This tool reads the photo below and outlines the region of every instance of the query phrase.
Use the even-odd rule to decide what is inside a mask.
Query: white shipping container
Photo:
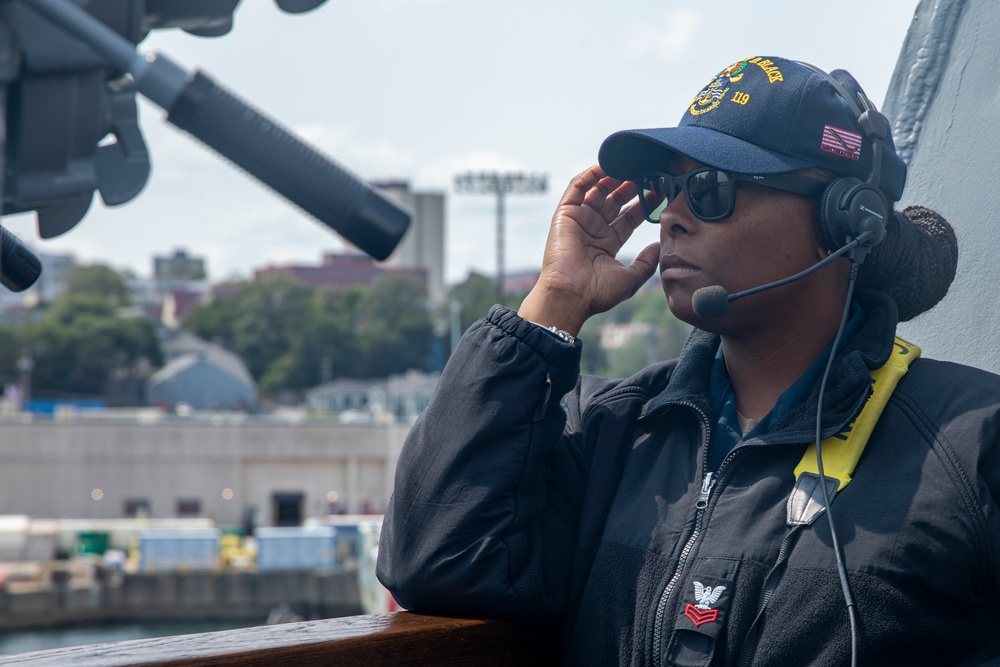
[[[220,529],[208,529],[140,531],[139,536],[140,564],[139,569],[143,572],[184,570],[195,571],[213,570],[218,562],[218,549]]]
[[[43,561],[54,560],[57,555],[57,548],[58,528],[55,521],[33,520],[27,532],[27,539],[23,559],[30,561]]]
[[[332,570],[336,563],[336,529],[331,526],[305,526],[301,527],[257,527],[253,533],[257,543],[257,571]]]
[[[30,517],[23,515],[1,515],[0,520],[0,561],[20,561],[24,559],[28,538],[28,533],[31,523]]]

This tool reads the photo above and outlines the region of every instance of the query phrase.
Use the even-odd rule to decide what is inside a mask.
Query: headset
[[[819,198],[818,214],[821,237],[829,252],[828,256],[805,270],[783,279],[731,294],[717,284],[696,290],[692,297],[693,310],[701,317],[716,317],[726,314],[730,302],[798,280],[818,270],[838,257],[846,255],[852,265],[852,290],[860,267],[872,249],[885,238],[887,230],[887,217],[892,214],[890,200],[881,189],[880,182],[884,139],[888,137],[890,129],[888,120],[859,89],[856,100],[842,83],[824,71],[808,63],[793,61],[825,78],[849,105],[855,114],[864,138],[873,143],[871,172],[865,180],[856,177],[838,176],[826,186]]]
[[[856,97],[851,94],[842,83],[826,72],[808,63],[797,63],[824,77],[850,106],[865,137],[873,146],[871,171],[866,181],[853,177],[838,177],[830,183],[820,198],[819,205],[820,230],[827,247],[832,249],[839,248],[868,230],[874,233],[852,251],[849,257],[858,264],[862,263],[872,248],[884,239],[886,232],[886,222],[891,209],[888,199],[881,189],[880,184],[883,144],[889,133],[889,123],[886,117],[880,113],[862,91],[858,90]]]
[[[821,425],[824,395],[827,382],[846,322],[860,266],[872,248],[885,238],[887,216],[891,213],[890,203],[880,187],[883,144],[889,133],[889,122],[859,89],[856,100],[840,82],[827,73],[807,63],[798,63],[824,77],[848,103],[855,114],[864,137],[873,143],[871,172],[866,180],[850,177],[838,177],[830,183],[820,198],[819,211],[821,233],[829,248],[838,248],[859,239],[867,232],[872,232],[849,251],[848,257],[851,261],[851,275],[841,319],[820,384],[816,425],[815,442],[820,485],[843,594],[848,614],[851,646],[851,666],[856,666],[858,657],[858,636],[857,621],[842,551],[839,544],[823,467],[821,443]]]
[[[887,218],[891,213],[891,203],[880,187],[883,144],[889,134],[889,122],[859,89],[856,98],[840,82],[827,73],[809,64],[798,62],[827,80],[852,109],[865,139],[872,143],[872,164],[867,180],[839,175],[827,185],[820,197],[818,216],[823,240],[830,252],[828,256],[805,270],[783,279],[731,294],[718,284],[697,289],[692,296],[692,305],[696,314],[702,317],[717,317],[726,314],[730,302],[766,290],[781,286],[802,278],[844,255],[851,261],[851,271],[840,321],[819,386],[815,439],[819,484],[841,585],[850,623],[851,665],[856,666],[858,633],[856,614],[832,512],[823,464],[821,427],[825,390],[847,320],[860,267],[873,247],[885,239]]]

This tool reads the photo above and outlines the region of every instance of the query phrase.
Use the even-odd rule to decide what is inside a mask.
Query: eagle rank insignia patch
[[[694,581],[696,604],[687,603],[684,613],[693,623],[695,627],[708,623],[715,622],[718,618],[719,610],[710,608],[717,603],[727,587],[723,586],[704,586],[700,581]]]

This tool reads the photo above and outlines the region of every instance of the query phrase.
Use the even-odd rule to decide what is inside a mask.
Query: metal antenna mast
[[[518,172],[514,173],[483,172],[477,173],[470,172],[456,176],[454,182],[456,191],[460,193],[481,194],[496,194],[496,237],[497,265],[496,285],[498,302],[503,303],[505,277],[504,234],[505,198],[507,194],[543,194],[547,188],[547,175],[531,175]]]

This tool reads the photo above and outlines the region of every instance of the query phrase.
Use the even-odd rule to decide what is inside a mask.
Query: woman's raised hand
[[[637,202],[624,206],[637,195],[634,184],[607,177],[599,166],[595,165],[574,178],[564,193],[552,221],[546,244],[539,280],[517,311],[522,318],[546,326],[554,326],[575,336],[590,316],[607,310],[632,296],[653,273],[658,263],[659,243],[653,243],[645,247],[628,267],[616,259],[616,255],[634,231],[645,219]]]

